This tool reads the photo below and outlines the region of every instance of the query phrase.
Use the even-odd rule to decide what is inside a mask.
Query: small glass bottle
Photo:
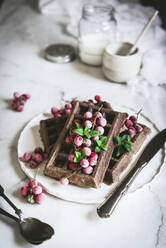
[[[110,5],[102,5],[104,4],[96,5],[87,4],[83,6],[82,13],[82,17],[79,23],[79,35],[78,42],[79,56],[82,62],[86,63],[86,64],[98,66],[102,64],[102,59],[105,46],[111,41],[115,40],[116,25],[116,21],[114,17],[114,10],[112,6]]]

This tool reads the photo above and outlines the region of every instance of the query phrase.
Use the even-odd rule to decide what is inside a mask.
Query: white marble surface
[[[166,98],[166,86],[153,86],[143,82],[140,88],[139,83],[129,86],[110,83],[104,77],[100,68],[94,68],[81,64],[78,60],[70,64],[62,65],[55,64],[45,61],[42,56],[42,51],[48,44],[58,42],[66,42],[76,45],[76,40],[65,33],[65,24],[69,20],[65,18],[54,18],[50,16],[42,16],[32,8],[28,1],[17,0],[6,0],[0,15],[0,83],[1,87],[0,94],[1,101],[0,122],[0,153],[1,161],[0,165],[1,177],[0,182],[5,188],[8,195],[23,211],[26,216],[35,216],[51,224],[55,230],[55,237],[39,246],[51,248],[77,247],[96,247],[135,248],[139,247],[150,248],[155,247],[164,248],[166,244],[166,208],[165,183],[166,170],[164,165],[158,175],[148,184],[133,193],[127,194],[119,204],[116,210],[110,219],[99,219],[96,214],[96,205],[84,205],[63,201],[47,194],[43,205],[31,205],[25,202],[20,195],[19,191],[21,186],[27,182],[27,178],[20,168],[17,159],[17,142],[21,131],[27,122],[35,116],[57,104],[63,104],[62,92],[66,101],[76,96],[91,98],[98,93],[106,100],[137,109],[143,108],[143,112],[161,129],[165,128],[166,120],[165,110]],[[14,248],[19,247],[33,247],[21,238],[15,223],[0,215],[0,247]],[[25,107],[25,111],[21,113],[13,112],[10,108],[10,100],[14,91],[30,93],[32,97]],[[0,206],[12,212],[11,208],[0,198]]]

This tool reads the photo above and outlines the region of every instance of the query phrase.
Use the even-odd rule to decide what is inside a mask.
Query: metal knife
[[[148,144],[141,155],[136,164],[117,187],[114,191],[111,192],[109,196],[105,199],[103,203],[100,204],[97,208],[97,214],[102,218],[108,218],[113,212],[118,203],[123,196],[125,194],[135,178],[139,173],[148,163],[159,150],[164,144],[166,140],[166,129],[164,129],[155,136],[152,139]]]

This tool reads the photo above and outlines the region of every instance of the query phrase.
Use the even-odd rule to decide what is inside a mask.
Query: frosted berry
[[[33,193],[36,195],[40,194],[41,192],[42,194],[42,187],[40,186],[36,186],[34,187],[33,188]]]
[[[77,102],[74,98],[72,101],[71,101],[72,106],[73,105]]]
[[[103,115],[99,112],[95,112],[93,116],[97,118],[103,117],[101,116]]]
[[[135,133],[135,131],[130,128],[128,131],[129,135],[134,135]]]
[[[75,145],[77,146],[81,146],[83,142],[83,138],[80,136],[76,136],[74,140]]]
[[[36,153],[34,156],[34,158],[33,158],[35,162],[39,163],[42,162],[43,159],[41,154],[40,153]]]
[[[92,122],[90,120],[86,120],[84,123],[84,125],[88,127],[89,128],[93,127],[92,126]]]
[[[135,132],[135,128],[132,126],[128,128],[130,129],[128,130],[131,130]]]
[[[81,121],[77,119],[75,119],[74,122],[75,125],[76,123],[81,124]]]
[[[86,159],[82,159],[80,163],[81,167],[83,168],[87,168],[89,165],[89,161]]]
[[[58,112],[54,114],[54,117],[61,117],[62,115],[62,114]]]
[[[22,112],[24,109],[23,105],[19,105],[21,106],[18,106],[17,110],[20,112]]]
[[[16,100],[19,99],[20,95],[18,92],[14,92],[14,94],[13,95]]]
[[[45,198],[43,193],[38,194],[35,198],[35,202],[38,204],[42,204],[44,200],[44,198]]]
[[[69,184],[69,180],[67,178],[63,177],[60,179],[60,184],[64,185],[65,186]]]
[[[36,203],[35,202],[34,197],[32,194],[29,194],[27,198],[27,201],[32,204]]]
[[[85,112],[84,117],[86,119],[91,119],[92,117],[92,113],[88,111],[89,112]]]
[[[25,162],[29,162],[31,160],[32,156],[32,154],[30,153],[25,153],[23,157],[23,159]]]
[[[96,131],[100,133],[100,135],[103,135],[104,133],[104,128],[100,126],[99,126],[95,128]]]
[[[136,122],[136,117],[135,116],[131,116],[130,115],[129,120],[131,120],[134,125]]]
[[[33,160],[32,159],[29,163],[30,168],[34,169],[38,167],[38,164]]]
[[[98,154],[94,152],[92,152],[91,155],[91,157],[94,157],[97,161],[98,157]]]
[[[27,100],[31,98],[31,95],[29,94],[24,94],[24,95]]]
[[[71,163],[70,162],[69,167],[71,170],[75,170],[77,168],[77,164],[75,163]]]
[[[31,180],[30,180],[28,184],[28,185],[31,189],[32,186],[37,186],[38,185],[37,181]]]
[[[106,126],[107,122],[105,118],[101,117],[97,119],[97,123],[98,125],[103,127]]]
[[[86,143],[85,141],[84,144],[86,147],[90,147],[91,145],[91,140],[90,139],[86,139]]]
[[[71,113],[71,109],[66,109],[65,113],[67,114],[65,115],[70,115]]]
[[[90,157],[89,162],[90,165],[93,166],[97,164],[97,160],[96,157]]]
[[[72,140],[70,136],[67,136],[66,139],[66,143],[71,144],[72,142]]]
[[[90,156],[91,154],[91,149],[89,147],[85,147],[82,149],[86,152],[85,153],[86,156]]]
[[[128,128],[132,127],[133,126],[133,122],[130,120],[126,120],[125,122],[125,126]]]
[[[136,131],[139,133],[142,132],[143,129],[141,125],[137,125],[136,127]]]
[[[17,109],[17,104],[18,103],[14,102],[12,104],[12,109],[15,110]]]
[[[59,109],[55,107],[53,107],[51,108],[51,112],[54,116],[54,114],[59,112]]]
[[[25,101],[23,100],[21,100],[20,103],[20,105],[24,106],[25,105]]]
[[[25,197],[28,195],[29,191],[29,186],[24,186],[22,187],[21,188],[21,195]]]
[[[74,162],[74,156],[75,158],[74,154],[70,154],[68,157],[68,159],[70,162]]]
[[[96,136],[92,138],[94,141],[99,140],[99,136]]]
[[[93,170],[94,169],[90,166],[88,166],[88,167],[83,169],[83,172],[86,174],[92,174]]]
[[[42,154],[43,153],[43,149],[40,147],[36,147],[34,150],[35,153],[39,153]]]
[[[102,102],[101,97],[100,95],[97,95],[94,97],[97,102],[100,103]]]
[[[70,109],[71,111],[72,107],[72,104],[69,103],[65,105],[66,110],[67,109]]]

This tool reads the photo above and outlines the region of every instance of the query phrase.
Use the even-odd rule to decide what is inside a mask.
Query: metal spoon
[[[16,221],[19,225],[20,231],[22,235],[25,239],[26,240],[31,243],[36,244],[42,243],[42,242],[51,238],[54,233],[54,229],[49,225],[35,218],[29,217],[31,218],[23,218],[22,215],[22,211],[15,206],[9,199],[5,194],[4,191],[3,187],[0,184],[0,196],[2,196],[11,206],[15,211],[15,213],[20,217],[18,218],[10,214],[1,208],[0,209],[0,213]]]

